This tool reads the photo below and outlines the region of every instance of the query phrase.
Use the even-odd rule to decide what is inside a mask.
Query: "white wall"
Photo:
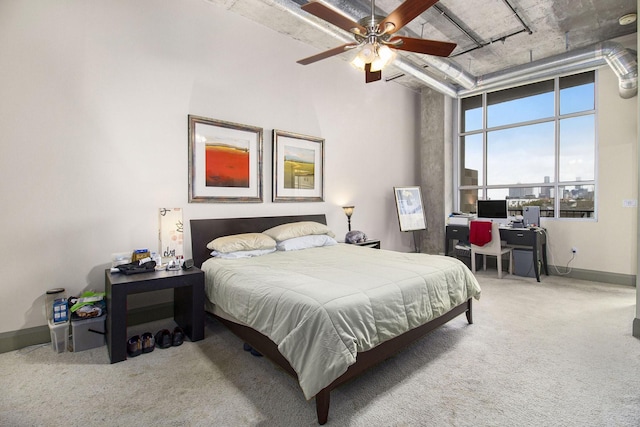
[[[38,1],[32,0],[3,0],[0,5],[0,172],[3,275],[0,285],[0,333],[44,324],[43,295],[47,289],[64,286],[71,295],[86,289],[102,290],[111,253],[145,247],[156,249],[159,207],[183,207],[185,224],[192,218],[326,213],[330,227],[341,237],[346,231],[346,218],[339,206],[354,203],[353,227],[381,239],[383,248],[410,251],[413,242],[398,230],[392,186],[417,184],[415,160],[419,95],[394,83],[379,82],[365,86],[363,75],[336,58],[305,67],[294,62],[317,51],[202,0],[88,2],[81,0]],[[264,127],[264,204],[187,204],[187,114]],[[271,129],[279,129],[325,138],[325,203],[271,203]],[[187,226],[185,239],[190,254],[190,238]]]
[[[633,325],[633,335],[638,338],[640,338],[640,286],[637,280],[637,275],[640,268],[640,254],[636,253],[636,313]],[[640,243],[640,230],[636,230],[636,249]],[[638,129],[638,122],[640,121],[640,117],[638,114],[639,110],[637,109],[635,119],[636,119],[636,132]],[[636,165],[640,164],[640,154],[636,148]],[[640,40],[636,40],[636,52],[640,51]],[[636,225],[640,224],[640,214],[637,215]],[[638,109],[638,105],[640,102],[640,97],[636,97],[636,106]],[[640,140],[636,137],[636,147],[638,147]],[[640,9],[640,0],[638,0],[637,5]],[[638,24],[636,20],[636,36],[637,32]],[[640,176],[636,183],[640,182]]]

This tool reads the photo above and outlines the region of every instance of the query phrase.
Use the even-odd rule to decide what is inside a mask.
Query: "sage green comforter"
[[[276,252],[259,257],[230,260],[212,258],[203,263],[206,281],[206,292],[211,303],[241,322],[269,337],[295,370],[305,396],[308,400],[346,371],[356,360],[357,353],[368,350],[385,341],[432,320],[472,297],[479,298],[480,288],[474,276],[466,266],[455,258],[412,253],[404,253],[366,248],[353,245],[339,245],[285,252]]]

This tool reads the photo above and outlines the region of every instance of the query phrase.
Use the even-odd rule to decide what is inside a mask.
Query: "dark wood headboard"
[[[201,267],[202,263],[211,257],[210,254],[211,250],[207,249],[206,245],[215,238],[228,235],[253,232],[261,232],[275,226],[293,222],[304,221],[313,221],[326,224],[326,216],[323,214],[268,217],[236,218],[214,219],[190,219],[192,254],[194,263],[197,267]]]

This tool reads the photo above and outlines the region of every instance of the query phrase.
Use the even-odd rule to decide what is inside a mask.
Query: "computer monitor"
[[[506,220],[508,217],[507,199],[503,200],[477,200],[477,217],[480,219]]]

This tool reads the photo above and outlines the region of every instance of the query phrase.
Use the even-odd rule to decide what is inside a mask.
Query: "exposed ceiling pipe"
[[[445,58],[426,55],[422,57],[427,65],[438,70],[448,78],[463,87],[457,90],[452,84],[441,82],[425,72],[422,67],[399,55],[393,65],[420,80],[430,87],[450,97],[466,96],[484,91],[530,82],[559,74],[577,72],[602,65],[606,62],[619,78],[619,90],[621,98],[630,98],[636,95],[638,86],[637,75],[637,53],[625,48],[616,42],[603,42],[597,44],[508,69],[476,77],[467,72],[458,64]],[[299,5],[290,0],[262,0],[290,13],[305,22],[344,42],[353,40],[344,31],[322,23],[316,18],[300,9]],[[342,0],[324,1],[330,4],[355,22],[372,12]]]
[[[524,21],[515,8],[510,4],[508,0],[503,0],[503,3],[511,10],[513,14],[523,27],[528,33],[528,34],[532,34],[532,30],[530,28]]]
[[[600,47],[600,51],[608,64],[616,74],[619,80],[619,91],[622,98],[628,99],[637,95],[638,87],[637,52],[626,49],[619,44],[611,42],[602,42]]]
[[[393,63],[394,66],[405,73],[411,75],[415,78],[420,80],[426,85],[437,91],[453,98],[457,98],[457,87],[437,79],[424,72],[423,68],[399,55],[395,59]]]
[[[619,92],[621,97],[626,99],[635,96],[638,88],[637,73],[637,54],[617,43],[608,41],[596,44],[500,71],[477,77],[477,85],[472,89],[462,89],[458,91],[458,96],[470,96],[488,90],[495,90],[546,78],[552,77],[559,74],[566,74],[580,71],[608,64],[617,76],[619,80]]]
[[[302,10],[298,4],[290,0],[263,0],[264,3],[290,14],[304,23],[313,27],[343,42],[350,42],[354,40],[352,36],[348,36],[347,33],[314,17],[314,16]]]

